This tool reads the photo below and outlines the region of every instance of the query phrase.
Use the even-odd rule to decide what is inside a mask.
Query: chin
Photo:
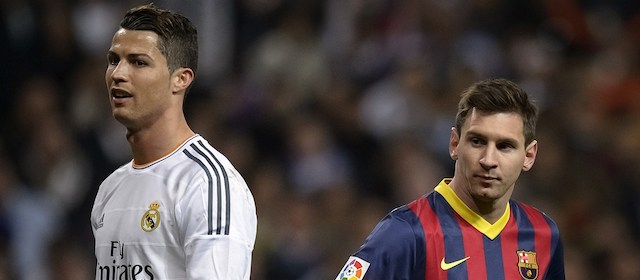
[[[478,201],[489,202],[494,201],[498,198],[496,198],[493,196],[486,194],[476,194],[472,197],[474,197],[474,200]]]
[[[133,120],[131,118],[124,114],[114,111],[113,114],[114,119],[126,127],[129,127],[133,122]]]
[[[476,192],[474,194],[475,199],[482,201],[493,201],[498,199],[502,196],[494,192],[496,191],[488,187],[483,187]]]

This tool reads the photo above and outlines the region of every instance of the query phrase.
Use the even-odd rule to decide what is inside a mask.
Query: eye
[[[484,144],[484,142],[481,138],[477,137],[472,137],[471,139],[470,137],[470,141],[473,146],[479,146]]]
[[[510,150],[515,148],[515,145],[514,145],[510,143],[499,143],[497,146],[498,149],[503,150]]]
[[[136,59],[132,61],[132,64],[138,67],[141,67],[146,66],[149,64],[145,61],[140,59]]]
[[[109,55],[108,58],[108,63],[109,65],[113,65],[114,66],[118,64],[120,60],[119,59],[117,56]]]

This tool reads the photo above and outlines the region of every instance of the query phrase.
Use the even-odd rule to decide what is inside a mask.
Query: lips
[[[122,89],[117,88],[113,88],[110,92],[111,93],[111,97],[115,99],[118,99],[129,98],[133,96],[127,91]]]
[[[478,174],[479,175],[475,175],[475,177],[480,179],[484,181],[494,181],[499,180],[499,178],[492,176],[488,175]]]

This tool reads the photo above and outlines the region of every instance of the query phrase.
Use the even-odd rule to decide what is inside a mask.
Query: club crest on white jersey
[[[153,231],[160,226],[161,218],[160,211],[159,213],[160,204],[158,201],[154,201],[149,205],[149,209],[143,215],[141,221],[141,227],[145,232],[149,232]]]

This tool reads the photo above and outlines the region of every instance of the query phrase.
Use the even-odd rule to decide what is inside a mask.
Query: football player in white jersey
[[[113,38],[108,54],[108,65],[105,76],[113,117],[126,127],[126,136],[131,148],[133,160],[119,168],[104,180],[97,193],[91,215],[91,222],[95,240],[96,280],[131,279],[143,280],[186,279],[250,279],[251,257],[256,235],[257,220],[254,200],[243,178],[227,159],[202,137],[192,131],[187,123],[182,109],[185,95],[195,76],[198,54],[196,29],[188,19],[181,15],[149,4],[132,9],[127,12]]]

